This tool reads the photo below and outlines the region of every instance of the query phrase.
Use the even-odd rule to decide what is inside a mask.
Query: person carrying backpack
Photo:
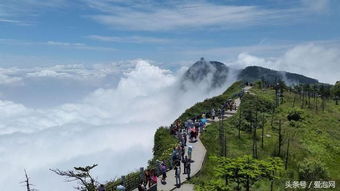
[[[164,160],[161,165],[162,181],[161,179],[162,184],[166,184],[166,179],[167,175],[166,174],[167,170],[167,166],[165,165]]]

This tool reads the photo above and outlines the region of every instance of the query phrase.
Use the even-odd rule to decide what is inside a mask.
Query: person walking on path
[[[190,180],[191,168],[191,162],[188,158],[186,164],[185,162],[185,166],[187,177],[187,179]]]
[[[183,133],[183,138],[184,146],[186,146],[187,142],[187,131],[186,129]]]
[[[214,121],[215,119],[215,117],[216,113],[214,107],[211,111],[211,116]]]
[[[181,183],[181,181],[180,177],[181,171],[179,166],[175,166],[175,170],[174,168],[175,172],[176,186],[177,187],[179,188]]]
[[[146,188],[148,184],[149,188],[151,185],[151,175],[149,170],[146,170],[144,173],[145,181],[144,183],[145,185]]]
[[[190,146],[188,146],[188,157],[191,162],[192,159],[192,154],[193,148],[190,144]]]
[[[177,156],[176,158],[177,152],[176,146],[175,148],[174,146],[171,156],[170,165],[170,169],[172,169],[174,167],[175,163]]]
[[[167,165],[166,167],[164,160],[161,165],[162,181],[161,179],[162,183],[162,184],[166,184],[166,180],[167,174],[166,176],[167,169]]]
[[[182,145],[181,150],[181,160],[184,160],[185,151],[185,147],[186,146]]]
[[[184,159],[182,162],[183,162],[184,170],[183,174],[187,174],[187,164],[189,161],[188,157],[186,155]]]

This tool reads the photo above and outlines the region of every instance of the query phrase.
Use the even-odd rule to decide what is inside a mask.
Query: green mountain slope
[[[207,150],[207,157],[202,170],[191,182],[196,185],[196,190],[237,190],[236,180],[231,178],[235,171],[236,165],[240,165],[242,172],[244,172],[244,168],[257,167],[258,171],[250,170],[247,175],[254,176],[254,179],[250,181],[250,190],[261,190],[266,191],[271,189],[271,183],[269,176],[265,174],[258,175],[256,172],[267,172],[268,169],[260,169],[261,165],[257,166],[255,164],[267,164],[276,157],[279,158],[281,170],[277,170],[273,183],[272,190],[284,190],[286,186],[287,181],[306,181],[308,185],[312,181],[336,181],[337,188],[340,182],[340,106],[335,104],[334,100],[325,100],[324,112],[321,106],[323,102],[318,98],[313,99],[302,104],[302,97],[296,93],[284,91],[283,103],[274,109],[275,92],[272,88],[264,89],[253,87],[250,94],[245,95],[242,99],[241,108],[236,115],[226,120],[223,126],[226,132],[227,159],[219,156],[224,146],[221,142],[221,126],[217,123],[208,126],[207,132],[202,135],[201,139]],[[248,155],[252,159],[254,155],[254,143],[257,150],[257,159],[249,166],[244,166],[243,162]],[[245,183],[240,182],[240,188],[245,191]],[[225,184],[225,177],[229,177],[228,184]],[[263,128],[263,147],[262,144],[262,126]],[[221,169],[221,161],[224,161],[224,165]],[[221,177],[221,172],[227,174]],[[239,126],[241,131],[239,136]],[[229,166],[225,164],[234,164]]]

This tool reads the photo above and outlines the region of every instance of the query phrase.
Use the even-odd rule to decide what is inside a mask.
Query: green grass
[[[316,160],[324,163],[329,174],[328,180],[333,180],[337,181],[337,186],[339,189],[340,178],[340,105],[336,106],[334,101],[326,101],[325,111],[315,110],[315,105],[311,104],[310,108],[306,107],[300,108],[301,102],[294,93],[284,92],[284,103],[277,108],[274,117],[273,128],[270,123],[272,117],[270,105],[274,103],[274,91],[269,89],[261,90],[254,87],[250,91],[257,96],[250,95],[244,96],[241,106],[241,111],[250,110],[255,108],[254,103],[256,100],[261,104],[258,107],[264,114],[266,120],[264,128],[264,145],[261,149],[261,129],[257,129],[258,158],[264,160],[276,155],[278,150],[278,120],[282,121],[283,142],[281,158],[284,159],[286,151],[288,137],[290,140],[290,145],[288,170],[283,173],[280,181],[275,182],[274,190],[284,190],[286,180],[299,180],[298,173],[299,163],[305,159]],[[206,183],[215,179],[214,172],[214,167],[217,164],[209,157],[218,155],[221,147],[218,135],[219,133],[219,126],[217,122],[207,127],[207,132],[202,135],[201,139],[207,150],[207,157],[203,167],[199,175],[194,178],[191,182],[195,184],[197,188]],[[252,138],[251,134],[245,131],[241,131],[241,139],[238,138],[238,131],[236,127],[238,120],[238,113],[224,122],[227,134],[227,153],[228,157],[234,158],[242,156],[247,154],[252,156]],[[298,122],[292,122],[288,121],[287,116],[292,110],[300,110],[305,120]],[[260,181],[253,186],[252,190],[268,190],[270,185],[268,181]],[[294,109],[293,106],[294,95],[296,99]],[[242,126],[247,125],[242,122]],[[320,105],[321,100],[317,101]],[[258,115],[262,116],[262,113]]]

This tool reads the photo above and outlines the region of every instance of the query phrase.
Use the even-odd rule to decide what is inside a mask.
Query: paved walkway
[[[160,180],[158,181],[157,188],[158,191],[194,191],[194,185],[190,184],[185,184],[187,175],[183,174],[184,167],[182,161],[181,164],[181,182],[183,183],[180,188],[176,188],[175,171],[173,170],[168,171],[167,174],[166,184],[162,184]],[[197,174],[200,170],[203,164],[204,159],[206,154],[206,149],[199,138],[198,136],[198,141],[194,143],[192,143],[188,142],[187,145],[191,145],[193,147],[192,156],[193,163],[191,163],[191,177]],[[236,113],[238,111],[232,110],[234,111],[225,111],[224,119],[230,117]],[[218,122],[220,119],[217,117],[213,120],[209,118],[206,120],[208,120],[207,125],[209,125],[213,122]],[[240,105],[240,98],[236,98],[238,99],[235,99],[236,108],[238,109]],[[251,87],[248,86],[243,89],[246,93]],[[187,146],[186,148],[186,154],[187,152]],[[137,191],[137,189],[133,190]]]
[[[204,146],[198,136],[198,141],[194,143],[192,143],[188,142],[187,145],[191,145],[193,148],[192,154],[192,158],[193,162],[191,164],[191,176],[193,176],[198,173],[202,166],[205,157],[206,151],[206,150]],[[184,190],[187,191],[191,190],[188,188],[193,188],[193,185],[186,185],[183,187],[176,189],[175,172],[174,170],[171,170],[167,172],[167,178],[166,180],[167,184],[163,185],[160,180],[159,182],[158,180],[157,190],[162,191],[176,190],[180,191]],[[181,179],[182,183],[186,181],[187,175],[183,174],[184,168],[184,166],[182,162],[181,165]]]

